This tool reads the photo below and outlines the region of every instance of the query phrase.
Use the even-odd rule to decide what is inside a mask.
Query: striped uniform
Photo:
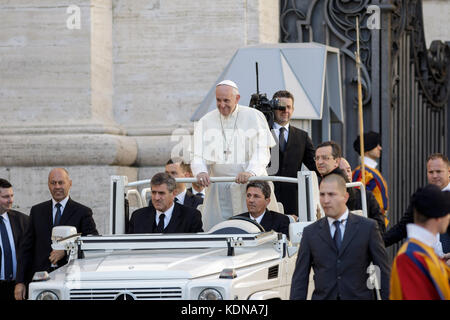
[[[386,228],[389,222],[387,218],[388,204],[388,191],[387,184],[381,174],[377,169],[365,165],[365,180],[366,190],[371,191],[374,195],[380,207],[381,212],[384,216]],[[353,172],[352,177],[352,182],[362,181],[362,175],[361,166],[357,166]]]
[[[450,269],[443,260],[439,258],[431,247],[416,239],[409,239],[400,249],[396,257],[391,271],[390,286],[390,300],[450,300]]]

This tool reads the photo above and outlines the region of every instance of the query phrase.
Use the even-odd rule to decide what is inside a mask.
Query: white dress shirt
[[[69,197],[68,195],[67,197],[63,199],[63,200],[59,202],[61,205],[60,209],[61,213],[61,218],[63,214],[63,213],[68,201]],[[56,204],[59,203],[52,198],[53,217],[53,222],[54,224],[57,210]]]
[[[331,234],[331,238],[333,238],[336,231],[336,226],[335,228],[334,222],[338,220],[338,221],[342,222],[339,225],[341,231],[341,235],[342,239],[341,240],[343,239],[346,225],[348,218],[349,212],[348,208],[339,219],[330,218],[332,217],[327,217],[327,218],[329,225]]]
[[[171,207],[167,210],[164,212],[163,212],[156,210],[156,214],[155,218],[156,224],[157,226],[159,222],[159,218],[162,213],[166,214],[165,215],[164,222],[164,229],[167,227],[170,221],[173,212],[174,206],[174,202]]]
[[[16,257],[16,252],[13,234],[8,214],[6,212],[0,215],[2,216],[7,231],[12,253],[13,269],[13,279],[15,279],[16,275],[17,262]],[[2,254],[1,261],[2,261],[1,266],[1,271],[0,280],[5,280],[4,260],[4,253],[2,241],[0,239],[0,246]]]
[[[279,139],[280,131],[280,130],[282,126],[277,123],[275,122],[274,121],[273,128],[277,141]],[[284,137],[287,144],[288,139],[289,129],[289,123],[282,127],[284,127],[286,129],[284,133]]]
[[[178,199],[178,203],[180,204],[184,204],[185,197],[186,195],[187,189],[185,188],[183,192],[179,193],[175,198]]]
[[[255,221],[259,224],[261,223],[261,221],[263,218],[265,214],[265,210],[261,215],[256,218],[255,218],[249,213],[250,220],[251,219]]]
[[[445,187],[440,191],[450,191],[450,183]]]

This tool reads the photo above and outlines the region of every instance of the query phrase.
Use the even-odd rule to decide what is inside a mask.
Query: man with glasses
[[[317,147],[315,156],[316,166],[322,178],[333,173],[341,175],[345,179],[347,183],[351,182],[347,174],[339,167],[342,159],[342,155],[340,145],[333,141],[327,141],[318,145]],[[372,192],[366,191],[367,214],[369,218],[373,219],[377,222],[380,233],[384,236],[385,230],[385,223],[379,206]],[[350,210],[362,210],[361,194],[359,189],[348,188],[349,198],[346,204]]]

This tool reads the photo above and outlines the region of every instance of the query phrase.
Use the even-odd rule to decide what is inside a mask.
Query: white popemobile
[[[251,180],[272,180],[299,183],[299,222],[291,222],[289,229],[289,239],[283,234],[272,231],[267,232],[257,223],[242,217],[236,217],[218,224],[207,232],[188,234],[124,234],[128,217],[126,208],[127,198],[137,195],[141,206],[145,200],[145,195],[141,198],[136,190],[125,190],[144,184],[149,184],[149,179],[128,184],[126,177],[113,176],[111,186],[111,235],[81,237],[73,226],[56,226],[52,232],[53,249],[66,250],[69,256],[69,262],[64,266],[50,273],[38,271],[29,287],[29,300],[147,300],[164,299],[217,300],[250,299],[254,300],[277,299],[289,299],[290,288],[303,228],[316,220],[316,214],[320,213],[317,178],[314,172],[300,171],[297,178],[273,177],[252,177]],[[228,181],[231,177],[223,178],[212,178],[213,182]],[[193,178],[176,179],[181,182],[193,182]],[[348,186],[357,186],[361,183],[353,183]]]

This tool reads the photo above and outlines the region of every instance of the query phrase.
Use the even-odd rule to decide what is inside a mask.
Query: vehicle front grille
[[[124,288],[102,289],[70,289],[70,300],[175,300],[182,299],[182,289],[179,287],[158,287],[154,288]]]

